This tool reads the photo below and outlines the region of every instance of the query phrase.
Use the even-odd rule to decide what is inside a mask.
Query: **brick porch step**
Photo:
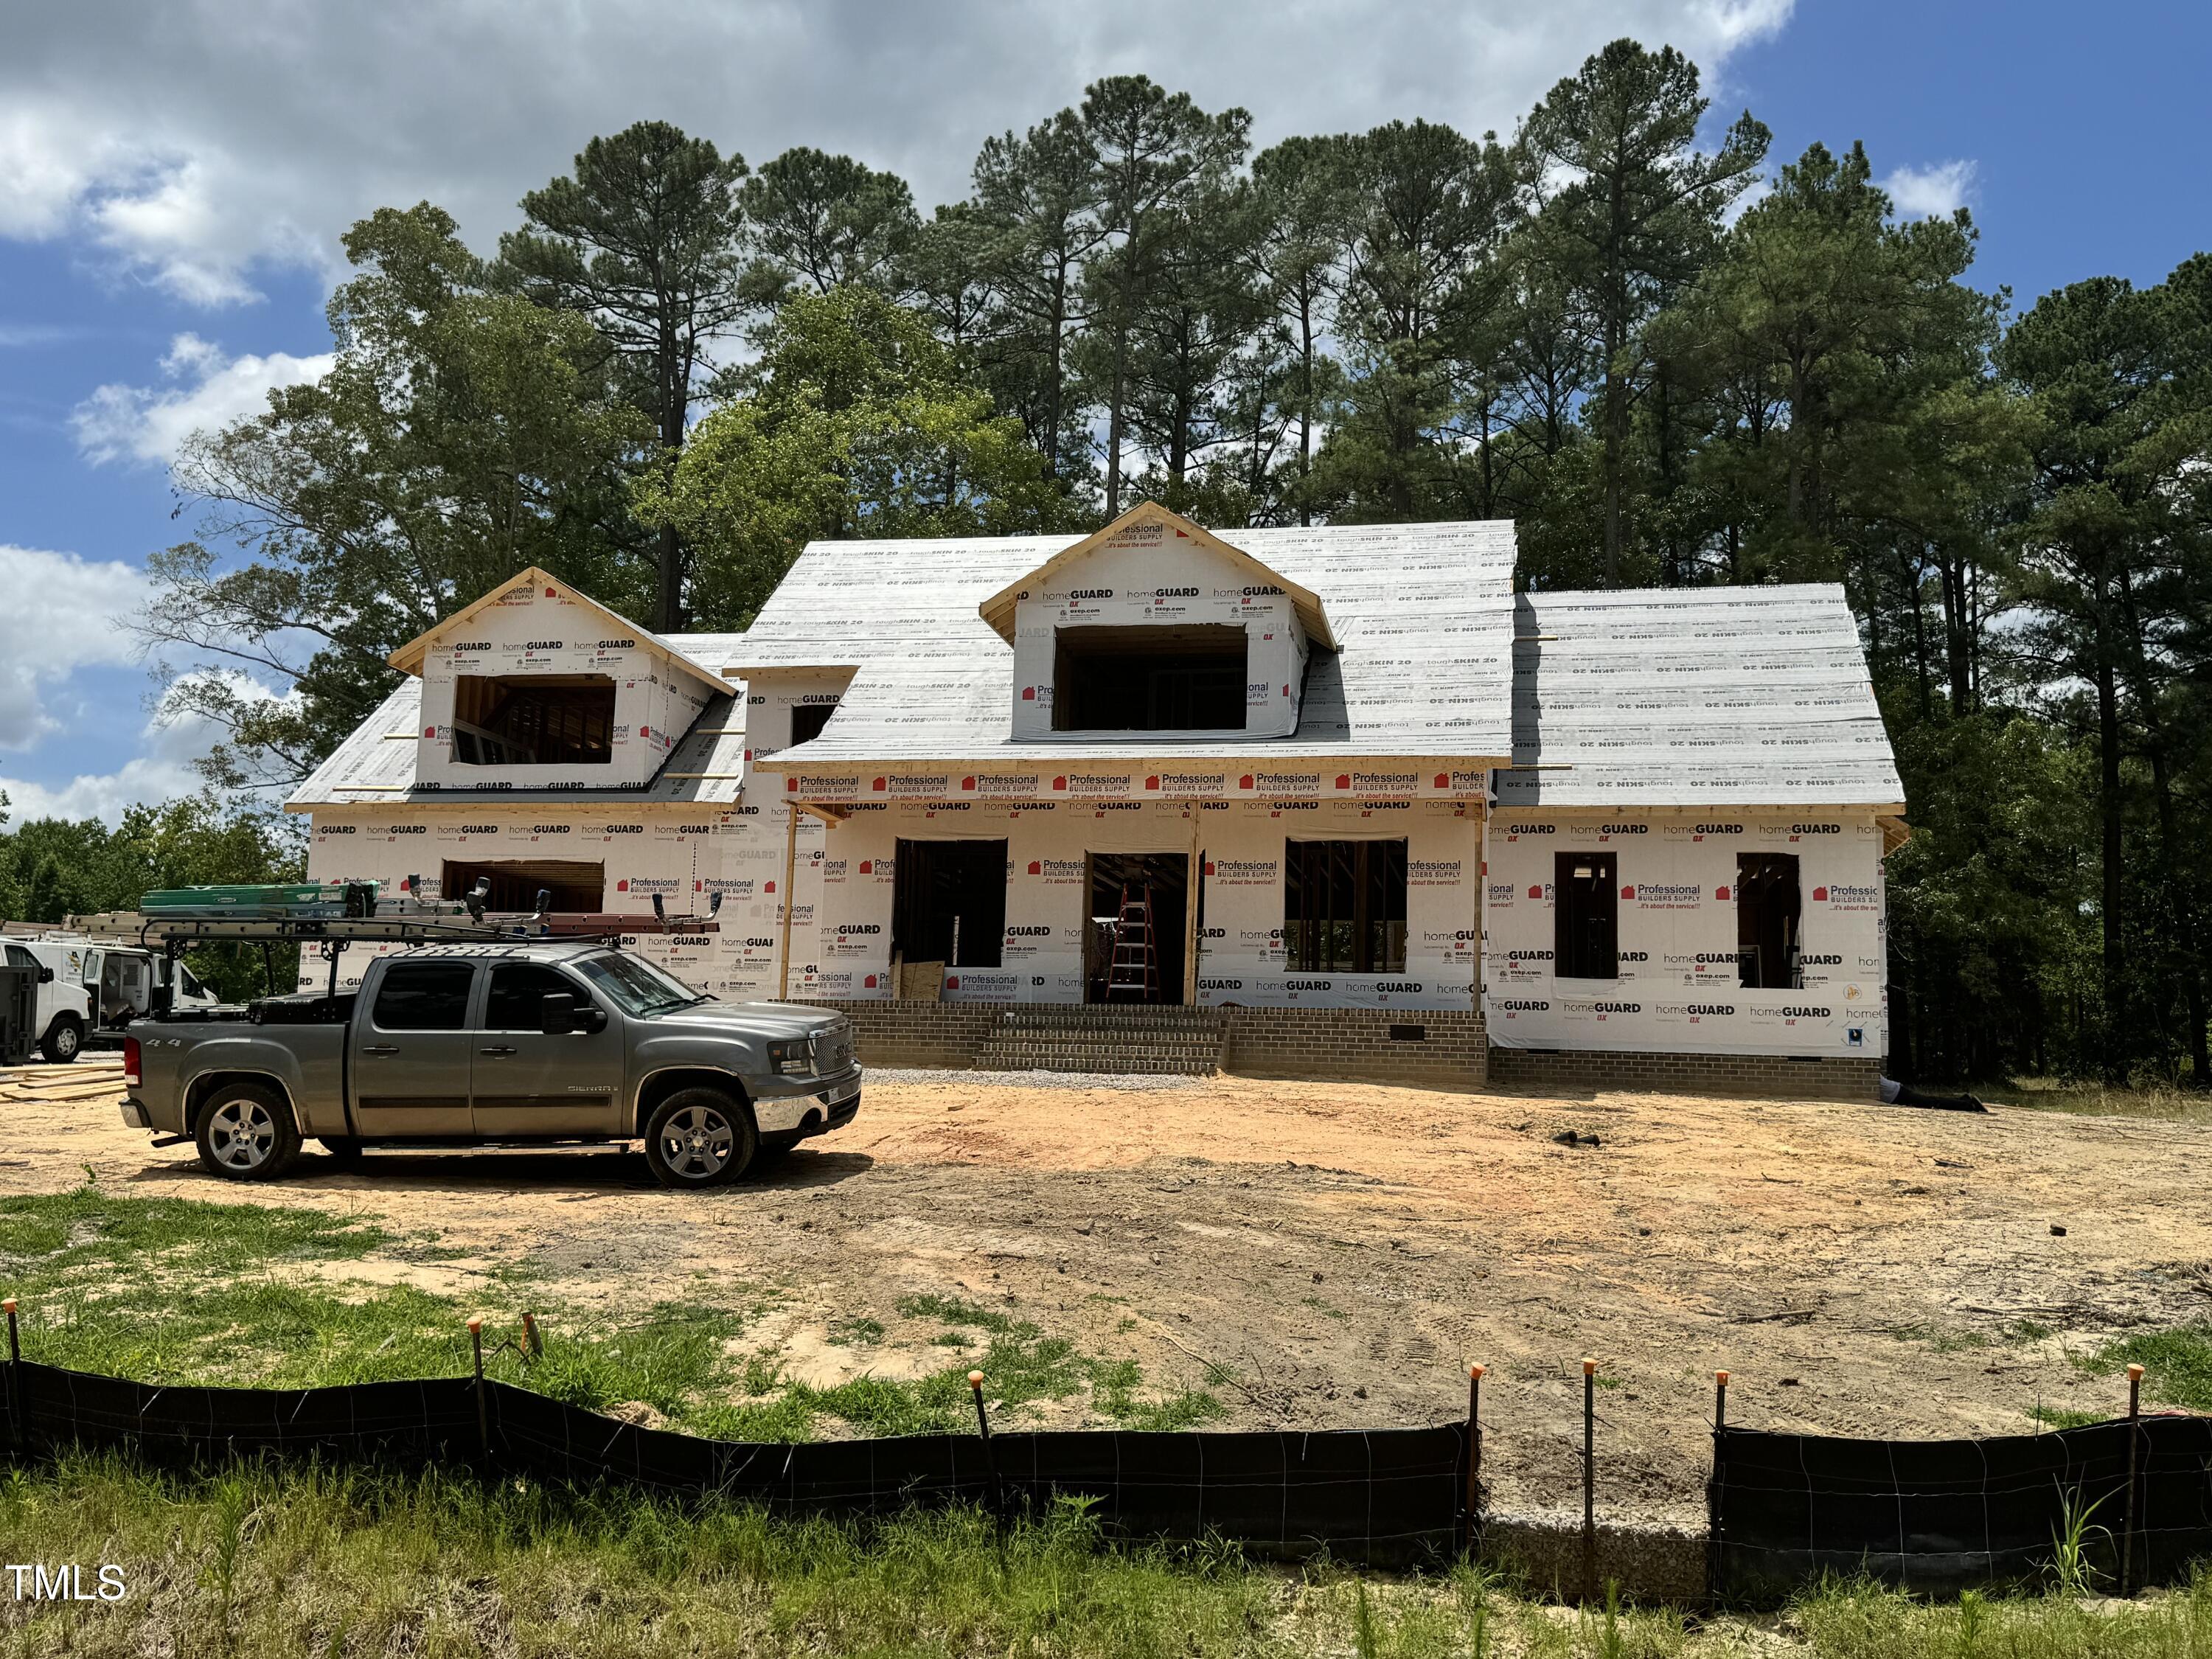
[[[1029,1006],[1007,1009],[975,1055],[977,1069],[1209,1075],[1222,1069],[1226,1040],[1226,1018],[1217,1011],[1168,1006]]]

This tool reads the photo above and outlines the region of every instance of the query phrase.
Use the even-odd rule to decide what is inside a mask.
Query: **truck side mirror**
[[[577,1007],[573,1020],[574,1029],[588,1033],[596,1033],[605,1030],[608,1023],[608,1015],[605,1010],[595,1004],[586,1002]]]
[[[42,985],[53,982],[55,978],[54,971],[51,967],[42,966],[39,969],[38,982]]]
[[[540,997],[541,1032],[546,1035],[565,1034],[575,1029],[576,997],[571,993],[547,993]]]

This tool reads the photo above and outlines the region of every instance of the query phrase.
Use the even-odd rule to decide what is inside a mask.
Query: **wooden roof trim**
[[[550,588],[586,606],[666,659],[685,667],[710,685],[720,687],[722,674],[670,646],[657,635],[595,599],[579,588],[535,566],[528,567],[396,649],[386,659],[397,670],[418,678],[431,646],[441,635],[468,623],[522,583]]]
[[[1150,500],[1137,503],[1096,533],[1069,546],[986,600],[977,608],[981,618],[1011,644],[1014,639],[1016,607],[1024,593],[1042,587],[1058,569],[1100,549],[1121,530],[1138,523],[1161,522],[1200,546],[1223,556],[1265,584],[1279,587],[1291,599],[1310,641],[1328,649],[1337,647],[1319,596],[1212,532]]]

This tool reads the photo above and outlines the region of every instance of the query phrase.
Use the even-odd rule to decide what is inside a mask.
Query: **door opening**
[[[904,963],[941,963],[947,968],[997,968],[1001,964],[1008,873],[1006,840],[901,840],[896,845],[892,949]]]
[[[1614,980],[1620,975],[1617,947],[1618,896],[1616,854],[1604,853],[1556,854],[1553,889],[1555,916],[1554,975],[1560,978]]]
[[[1085,934],[1085,1000],[1091,1003],[1180,1005],[1183,1003],[1190,856],[1187,852],[1148,854],[1090,854],[1088,923]],[[1121,921],[1125,893],[1131,907],[1132,927],[1125,933]],[[1136,932],[1137,922],[1149,921],[1148,936]],[[1116,975],[1116,944],[1122,945],[1121,972]],[[1149,896],[1149,918],[1137,907]]]
[[[1802,983],[1800,927],[1802,917],[1799,857],[1794,854],[1741,854],[1737,860],[1738,953],[1741,986],[1750,988],[1795,989]]]

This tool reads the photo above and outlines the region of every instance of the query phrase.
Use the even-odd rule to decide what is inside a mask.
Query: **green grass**
[[[1935,1605],[1863,1585],[1827,1585],[1778,1616],[1690,1618],[1665,1608],[1542,1607],[1514,1595],[1498,1574],[1459,1566],[1411,1577],[1255,1564],[1221,1545],[1181,1549],[1109,1543],[1078,1503],[1016,1523],[1003,1541],[975,1511],[915,1512],[874,1523],[767,1519],[758,1510],[711,1502],[686,1504],[615,1491],[565,1494],[514,1481],[488,1488],[449,1476],[252,1466],[192,1475],[152,1472],[112,1456],[76,1456],[0,1475],[0,1560],[116,1564],[128,1589],[118,1604],[16,1601],[0,1592],[0,1656],[108,1659],[157,1652],[252,1659],[398,1654],[537,1659],[660,1659],[705,1654],[912,1656],[915,1659],[1292,1659],[1315,1654],[1382,1659],[1707,1659],[1778,1654],[1819,1659],[2200,1659],[2212,1650],[2212,1578],[2124,1606],[2059,1594]]]
[[[2200,1322],[2159,1332],[2139,1334],[2111,1343],[2078,1364],[2090,1375],[2112,1376],[2121,1374],[2129,1364],[2141,1364],[2145,1369],[2144,1395],[2150,1402],[2202,1412],[2212,1409],[2212,1324]],[[2118,1402],[2109,1416],[2123,1414]]]
[[[2039,1403],[2031,1409],[2030,1417],[2041,1427],[2048,1429],[2065,1429],[2082,1427],[2111,1420],[2113,1413],[2065,1408]]]
[[[0,1286],[21,1300],[26,1356],[49,1364],[160,1382],[299,1386],[466,1374],[472,1360],[465,1322],[475,1310],[457,1298],[405,1285],[375,1285],[305,1268],[361,1262],[374,1252],[415,1262],[439,1247],[425,1237],[392,1238],[370,1218],[297,1209],[111,1195],[88,1185],[66,1194],[0,1199]],[[520,1354],[520,1315],[486,1324],[487,1373],[595,1411],[643,1402],[675,1429],[726,1438],[795,1440],[830,1432],[865,1435],[963,1431],[973,1427],[969,1370],[984,1369],[994,1415],[1083,1394],[1112,1422],[1136,1428],[1190,1428],[1224,1414],[1218,1399],[1200,1389],[1149,1397],[1134,1362],[1097,1359],[1010,1313],[949,1297],[909,1297],[897,1305],[900,1316],[935,1330],[946,1354],[942,1370],[913,1381],[865,1376],[830,1387],[782,1376],[774,1354],[744,1352],[744,1333],[769,1301],[743,1283],[716,1287],[738,1304],[669,1300],[612,1324],[538,1293],[531,1273],[486,1277],[500,1291],[527,1286],[546,1340],[544,1358],[530,1364]],[[831,1327],[831,1340],[864,1349],[885,1340],[884,1322],[856,1316]]]

